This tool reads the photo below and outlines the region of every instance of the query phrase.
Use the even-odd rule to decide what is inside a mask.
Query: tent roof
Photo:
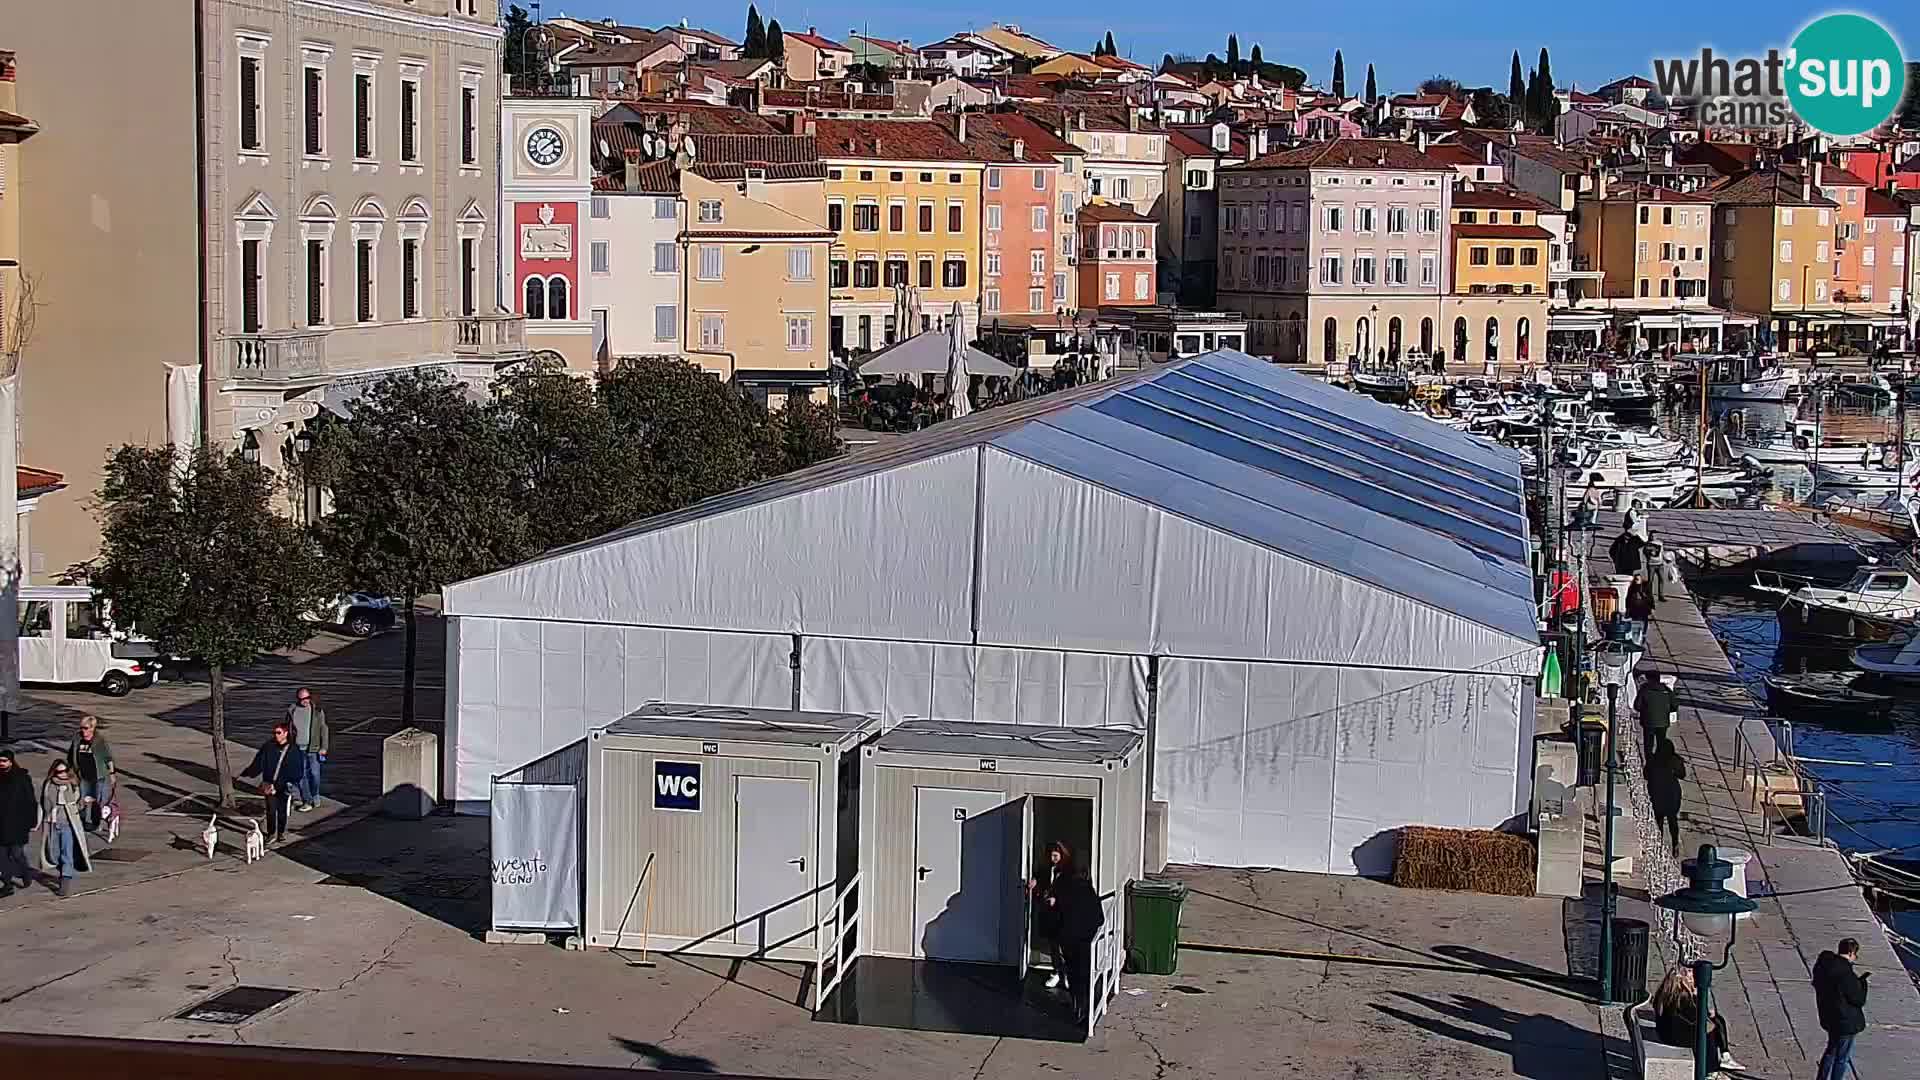
[[[1291,558],[1307,562],[1533,645],[1537,638],[1519,457],[1516,453],[1234,351],[1222,351],[1151,367],[1124,376],[990,410],[661,516],[534,560],[553,560],[972,449],[996,450]],[[481,578],[447,588],[448,613],[492,613],[501,607]]]
[[[951,341],[948,330],[929,329],[906,339],[870,357],[859,366],[858,373],[863,376],[946,374],[949,368]],[[965,351],[965,361],[968,372],[974,375],[1010,377],[1018,374],[1015,369],[970,344]]]

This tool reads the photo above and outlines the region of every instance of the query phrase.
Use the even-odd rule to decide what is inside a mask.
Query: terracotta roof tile
[[[1908,208],[1905,203],[1888,195],[1879,189],[1869,189],[1866,196],[1866,216],[1875,217],[1886,217],[1890,216],[1904,218],[1908,217]]]
[[[1123,204],[1098,202],[1085,205],[1077,213],[1077,221],[1100,222],[1110,222],[1151,223],[1156,219],[1142,214]]]
[[[19,465],[16,470],[16,484],[18,494],[22,497],[30,497],[50,492],[65,487],[64,476],[59,473]]]
[[[832,51],[851,52],[847,46],[813,33],[784,31],[783,36],[803,42],[817,49]]]
[[[1636,182],[1610,185],[1603,202],[1624,202],[1703,203],[1718,201],[1707,192],[1681,192],[1674,189],[1643,183]]]
[[[1537,212],[1559,212],[1558,208],[1530,194],[1507,185],[1490,185],[1457,189],[1453,195],[1452,204],[1457,209],[1488,209],[1531,210]]]
[[[1831,207],[1837,205],[1816,190],[1809,197],[1803,196],[1802,181],[1777,169],[1764,169],[1729,178],[1707,189],[1699,197],[1720,205],[1735,206],[1808,206]]]
[[[1244,169],[1286,167],[1451,171],[1451,166],[1425,155],[1414,145],[1397,140],[1341,138],[1282,150],[1257,159],[1244,165],[1227,167]]]
[[[761,99],[764,106],[775,108],[811,108],[828,110],[891,111],[895,106],[895,97],[890,94],[866,93],[851,93],[843,89],[822,91],[814,88],[795,89],[789,88],[769,88],[763,91]]]
[[[972,161],[972,152],[941,124],[928,120],[870,120],[821,118],[816,121],[819,151],[822,158],[882,161]]]
[[[1026,116],[1013,113],[968,113],[966,145],[973,160],[1005,164],[1015,161],[1012,151],[1014,139],[1020,139],[1023,144],[1024,161],[1045,164],[1056,164],[1059,156],[1081,155],[1085,152]],[[954,118],[947,114],[939,121],[954,130]]]
[[[1543,227],[1536,225],[1490,224],[1463,224],[1455,223],[1449,227],[1455,237],[1471,239],[1533,239],[1544,240],[1551,239],[1553,234]]]

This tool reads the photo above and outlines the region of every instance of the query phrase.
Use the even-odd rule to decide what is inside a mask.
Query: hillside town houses
[[[1130,364],[1225,345],[1282,364],[1417,363],[1473,373],[1520,370],[1578,350],[1909,345],[1914,340],[1920,135],[1889,130],[1846,142],[1701,130],[1636,75],[1591,90],[1555,90],[1556,118],[1532,127],[1481,115],[1485,92],[1449,84],[1354,96],[1256,64],[1161,62],[1054,45],[1013,24],[986,24],[919,44],[870,28],[785,27],[775,48],[684,20],[651,27],[556,15],[509,39],[496,0],[380,0],[279,4],[240,0],[72,1],[24,8],[0,30],[0,296],[33,279],[44,305],[20,461],[79,494],[98,487],[103,447],[129,441],[206,439],[278,466],[298,457],[308,426],[386,371],[433,364],[480,388],[506,365],[549,354],[584,375],[637,356],[680,356],[770,404],[830,398],[864,355],[950,323],[1040,373],[1084,353]],[[44,499],[25,549],[28,579],[47,580],[94,553],[97,532],[79,495]]]

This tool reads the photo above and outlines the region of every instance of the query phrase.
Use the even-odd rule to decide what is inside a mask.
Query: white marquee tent
[[[1525,807],[1537,647],[1519,461],[1513,453],[1237,353],[1218,352],[1001,408],[692,506],[449,589],[447,772],[454,797],[467,806],[486,798],[489,780],[653,699],[1051,725],[1129,725],[1149,728],[1153,796],[1168,803],[1168,855],[1173,861],[1355,873],[1384,871],[1388,831],[1405,824],[1493,827]]]

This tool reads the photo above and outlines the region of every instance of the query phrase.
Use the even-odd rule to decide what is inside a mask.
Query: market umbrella
[[[970,385],[967,361],[968,345],[965,339],[964,321],[960,301],[954,301],[949,322],[949,362],[947,372],[948,400],[950,416],[955,419],[969,415],[972,410],[968,393]]]

